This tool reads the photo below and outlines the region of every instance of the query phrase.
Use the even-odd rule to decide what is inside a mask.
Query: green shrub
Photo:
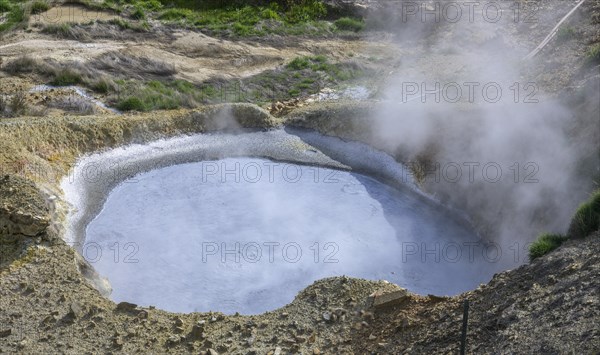
[[[294,59],[289,63],[285,66],[289,69],[296,70],[300,70],[308,68],[310,65],[309,57],[298,57]]]
[[[48,3],[44,1],[34,1],[31,5],[31,14],[37,14],[42,13],[48,11],[50,7]]]
[[[321,1],[317,0],[300,0],[293,3],[289,6],[288,10],[285,14],[285,18],[287,22],[294,23],[305,22],[310,21],[314,21],[324,17],[327,13],[326,7]]]
[[[187,9],[173,8],[175,9],[168,9],[161,13],[159,17],[159,19],[167,21],[174,21],[178,20],[191,19],[195,17],[196,15],[194,11]]]
[[[58,35],[65,37],[67,37],[71,29],[71,24],[67,23],[61,23],[59,24],[51,24],[45,25],[43,29],[42,27],[42,32],[44,33]]]
[[[589,49],[586,55],[586,62],[589,64],[600,64],[600,43],[597,43]]]
[[[568,27],[562,27],[558,30],[557,35],[557,39],[560,41],[566,41],[571,39],[575,37],[576,33],[576,31],[571,27],[566,26]]]
[[[13,8],[11,4],[8,0],[0,0],[0,14],[8,13],[11,12],[12,8]]]
[[[120,18],[116,18],[109,20],[107,23],[115,25],[121,29],[123,30],[126,29],[132,29],[132,25],[127,21]]]
[[[539,236],[536,241],[531,244],[529,248],[529,256],[530,260],[534,260],[534,259],[542,256],[559,247],[566,239],[564,236],[557,234],[544,233]]]
[[[26,20],[25,12],[22,7],[16,4],[11,5],[10,2],[4,1],[3,7],[9,10],[8,14],[4,16],[5,18],[4,22],[0,24],[0,32],[8,30],[12,28],[16,25]]]
[[[583,238],[600,228],[600,189],[594,192],[589,200],[580,205],[571,221],[569,228],[568,235],[571,238]]]
[[[339,30],[345,31],[349,31],[358,32],[364,29],[365,25],[361,20],[358,20],[353,18],[345,17],[344,17],[339,19],[334,22],[335,27]]]
[[[83,80],[80,74],[72,70],[68,69],[60,69],[54,76],[50,84],[56,86],[67,86],[72,85],[79,84],[83,82]]]
[[[95,81],[90,84],[90,88],[96,92],[105,94],[112,90],[114,88],[114,84],[109,80],[111,79],[102,78]]]
[[[117,108],[121,111],[145,111],[146,107],[142,101],[142,100],[137,97],[128,97],[117,104]]]
[[[138,6],[140,6],[144,8],[145,9],[152,11],[156,11],[160,10],[163,6],[163,4],[158,0],[143,0],[138,2]]]
[[[144,10],[141,6],[137,5],[131,15],[132,18],[138,20],[142,20],[146,19],[146,15]]]
[[[253,31],[253,28],[249,26],[236,22],[233,26],[233,29],[236,35],[241,36],[246,36],[250,35]]]
[[[276,10],[275,10],[271,8],[268,8],[261,11],[261,16],[263,19],[270,20],[279,20],[280,18]]]
[[[119,18],[108,20],[107,23],[115,25],[121,29],[122,30],[132,30],[136,32],[147,32],[150,28],[150,26],[148,22],[144,20],[139,23],[133,23]]]

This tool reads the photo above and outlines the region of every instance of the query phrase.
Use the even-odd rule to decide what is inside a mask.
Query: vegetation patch
[[[596,190],[592,195],[590,199],[579,206],[572,220],[569,228],[568,235],[571,238],[583,238],[600,228],[600,190]]]
[[[135,23],[119,18],[108,20],[107,23],[117,26],[120,30],[131,30],[135,32],[146,32],[150,30],[150,25],[146,20],[139,22]]]
[[[80,26],[76,24],[68,23],[62,23],[58,24],[51,24],[45,25],[41,30],[42,33],[50,34],[61,38],[78,40],[79,41],[89,41],[91,38],[87,31],[86,31]]]
[[[248,101],[258,103],[287,100],[317,93],[326,86],[331,88],[346,84],[354,80],[365,76],[365,70],[353,63],[331,63],[327,57],[320,55],[315,56],[304,56],[295,58],[282,68],[265,72],[242,81],[244,92]]]
[[[323,20],[327,14],[327,9],[321,0],[290,0],[286,1],[261,2],[246,1],[218,2],[164,1],[165,8],[159,12],[158,18],[167,24],[195,28],[213,35],[229,37],[265,36],[270,34],[289,35],[325,35],[336,29],[327,22]]]
[[[26,17],[24,8],[24,4],[16,2],[17,1],[0,0],[0,17],[4,17],[5,19],[3,23],[0,23],[0,33],[11,29],[26,20]]]
[[[91,115],[97,113],[96,105],[88,100],[77,95],[71,95],[59,98],[50,102],[49,107],[57,108],[62,110],[80,115]]]
[[[588,51],[586,55],[586,63],[589,64],[600,64],[600,43],[597,43],[591,47]]]
[[[25,94],[22,92],[18,92],[11,97],[7,98],[0,96],[0,117],[15,117],[23,115],[28,111],[29,107],[27,103]]]
[[[349,31],[358,32],[363,30],[365,26],[364,22],[363,21],[348,17],[344,17],[335,21],[334,24],[337,29],[344,31]]]
[[[364,28],[363,20],[346,17],[338,19],[333,26],[325,20],[328,16],[327,8],[322,0],[291,0],[257,1],[251,0],[225,1],[160,0],[105,0],[101,2],[88,0],[75,1],[93,10],[109,10],[130,18],[139,24],[131,23],[122,19],[115,19],[112,23],[124,29],[143,31],[149,28],[148,18],[158,19],[167,25],[198,29],[214,36],[235,37],[263,36],[272,34],[287,35],[322,36],[340,31],[345,32],[349,31],[358,32]],[[25,1],[0,0],[0,12],[9,13],[7,21],[0,26],[0,32],[12,27],[25,19]],[[30,14],[39,14],[50,9],[49,1],[35,0],[27,6]],[[50,28],[47,33],[70,34],[63,28]],[[332,21],[338,14],[329,14]]]
[[[55,74],[53,79],[50,82],[51,85],[58,86],[66,86],[79,84],[83,83],[83,79],[80,73],[77,72],[77,71],[66,68],[60,70]]]
[[[43,1],[35,0],[31,5],[31,14],[39,14],[47,11],[51,8],[47,2]]]
[[[145,105],[140,98],[136,97],[128,97],[118,103],[117,108],[122,111],[146,111],[146,107]]]
[[[214,102],[219,100],[219,91],[209,84],[195,85],[189,82],[182,80],[170,80],[164,81],[154,80],[145,82],[134,80],[115,80],[116,90],[111,92],[108,99],[110,104],[122,111],[146,111],[167,109],[186,108],[195,108],[204,103]]]
[[[529,257],[531,261],[546,254],[559,247],[567,238],[563,235],[557,234],[544,233],[539,236],[535,242],[533,242],[529,248]]]
[[[575,28],[567,26],[566,27],[562,27],[558,30],[557,35],[557,39],[562,42],[570,40],[574,38],[576,34]]]

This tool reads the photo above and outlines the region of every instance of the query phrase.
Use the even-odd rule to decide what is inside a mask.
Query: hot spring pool
[[[291,302],[298,292],[319,278],[344,275],[376,280],[384,279],[421,294],[453,295],[473,288],[489,279],[490,271],[480,267],[485,262],[480,251],[470,252],[465,246],[479,243],[479,238],[469,227],[436,203],[426,203],[419,194],[402,192],[367,176],[341,170],[283,163],[259,158],[227,158],[210,161],[174,165],[149,171],[124,181],[110,192],[101,211],[87,226],[83,255],[101,275],[107,277],[113,287],[112,300],[126,301],[176,312],[207,311],[211,310],[229,313],[255,314],[274,309]]]

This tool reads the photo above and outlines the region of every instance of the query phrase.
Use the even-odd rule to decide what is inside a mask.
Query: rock
[[[313,354],[316,355],[322,354],[321,353],[321,352],[318,348],[314,348],[313,350]]]
[[[374,318],[374,317],[373,313],[369,312],[362,312],[361,314],[364,319],[367,320],[373,320]]]
[[[438,296],[430,294],[427,296],[429,300],[436,303],[441,302],[442,302],[449,299],[449,297],[442,296]]]
[[[207,351],[207,354],[210,355],[219,355],[219,353],[215,350],[211,348],[210,347]]]
[[[70,308],[70,312],[72,312],[75,316],[76,318],[80,318],[84,315],[85,311],[84,307],[79,303],[79,302],[75,301],[71,303]]]
[[[273,353],[273,355],[280,355],[282,352],[282,348],[280,347],[276,347]]]
[[[47,316],[42,320],[42,324],[48,325],[56,322],[59,319],[54,315],[52,314]]]
[[[378,310],[384,309],[390,307],[396,306],[401,304],[410,298],[409,293],[405,290],[397,291],[375,296],[373,300],[373,307]]]
[[[76,318],[75,314],[71,311],[69,311],[62,319],[63,322],[69,324],[70,324],[74,322]]]
[[[175,326],[178,327],[179,327],[183,326],[183,322],[181,318],[177,317],[175,319]]]
[[[129,313],[138,313],[137,309],[136,311],[137,305],[132,303],[126,302],[119,302],[121,303],[117,304],[116,310],[119,311]]]
[[[188,334],[188,338],[193,341],[197,340],[201,340],[205,338],[206,336],[204,333],[204,327],[197,324],[192,327],[192,331]]]
[[[171,335],[167,340],[166,345],[170,347],[174,346],[180,342],[180,337],[175,335]]]
[[[324,312],[322,315],[323,319],[328,322],[332,319],[332,317],[331,313],[327,312]]]

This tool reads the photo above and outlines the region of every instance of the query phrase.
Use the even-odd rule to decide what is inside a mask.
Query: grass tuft
[[[146,111],[146,107],[140,98],[136,97],[129,97],[117,103],[117,108],[121,111]]]
[[[586,55],[586,63],[589,64],[600,64],[600,43],[596,43],[598,44],[593,45],[588,51]]]
[[[66,86],[79,84],[83,82],[83,78],[82,78],[81,74],[73,70],[65,68],[58,71],[55,75],[50,84],[56,86]]]
[[[0,14],[9,13],[13,8],[12,4],[7,0],[0,0]]]
[[[308,68],[310,66],[310,62],[309,57],[298,57],[294,59],[289,63],[285,66],[289,69],[294,70],[300,70]]]
[[[539,236],[535,242],[533,242],[529,248],[529,257],[531,261],[546,254],[559,247],[567,238],[563,235],[557,234],[544,233]]]
[[[562,42],[569,40],[575,37],[576,33],[576,32],[573,27],[565,26],[567,27],[562,27],[558,30],[557,35],[557,39]]]
[[[35,0],[31,5],[31,14],[33,14],[33,15],[42,13],[48,11],[50,7],[48,3],[44,1]]]
[[[0,24],[0,33],[11,29],[17,25],[23,22],[27,19],[24,9],[23,5],[16,3],[12,3],[6,0],[0,0],[0,14],[4,18],[4,22]]]
[[[571,221],[569,228],[568,235],[571,238],[583,238],[600,228],[600,189],[594,192],[589,200],[580,205]]]
[[[25,73],[29,73],[33,72],[37,69],[40,64],[38,60],[29,56],[22,56],[13,60],[7,64],[2,68],[3,71],[12,75]]]
[[[138,5],[136,5],[133,12],[132,11],[131,17],[136,20],[145,20],[146,18],[146,14],[144,8]]]
[[[334,22],[335,27],[339,30],[346,31],[350,31],[357,32],[362,31],[365,27],[365,25],[363,21],[348,17],[344,17],[339,19]]]

